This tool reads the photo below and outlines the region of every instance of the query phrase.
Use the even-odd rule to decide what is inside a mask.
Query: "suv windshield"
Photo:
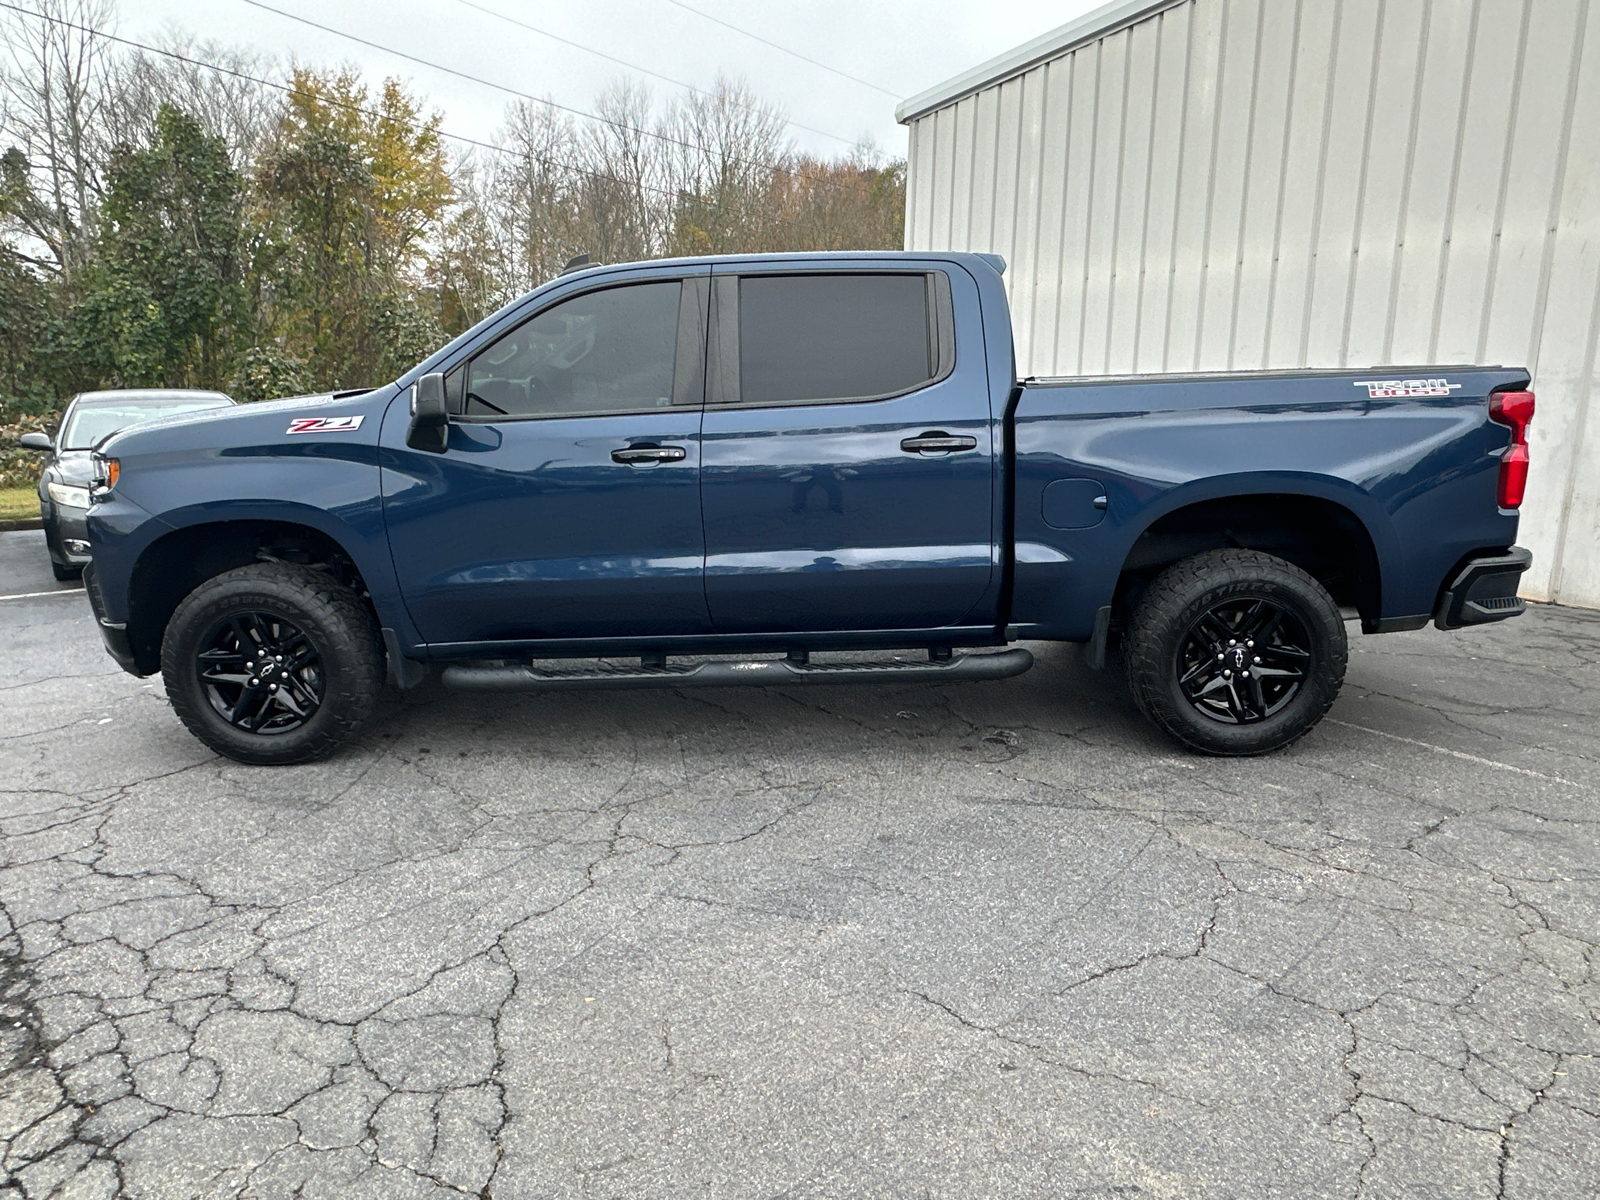
[[[147,402],[92,402],[80,404],[62,433],[58,443],[60,450],[86,450],[112,434],[131,425],[186,413],[230,406],[231,402],[220,398],[174,399],[165,401]]]

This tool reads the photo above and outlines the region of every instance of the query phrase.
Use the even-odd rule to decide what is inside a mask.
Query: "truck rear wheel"
[[[1149,586],[1137,606],[1124,639],[1126,671],[1135,704],[1160,728],[1193,750],[1216,755],[1257,755],[1286,747],[1311,729],[1329,710],[1343,682],[1348,645],[1340,612],[1328,592],[1309,574],[1276,557],[1256,551],[1232,549],[1199,554],[1167,569]]]
[[[241,762],[260,765],[302,763],[324,758],[356,735],[372,715],[383,674],[383,655],[371,615],[355,594],[315,568],[288,563],[263,563],[228,571],[201,584],[179,604],[164,632],[161,669],[171,705],[190,732],[218,753]]]

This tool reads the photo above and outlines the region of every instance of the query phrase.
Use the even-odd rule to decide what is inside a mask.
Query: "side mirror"
[[[22,435],[18,442],[22,448],[39,451],[48,452],[53,451],[54,447],[49,436],[41,432],[31,432]]]
[[[421,377],[413,387],[410,403],[411,420],[406,437],[406,444],[412,449],[433,453],[442,453],[447,449],[448,435],[448,416],[446,408],[444,377],[442,373],[431,373]]]

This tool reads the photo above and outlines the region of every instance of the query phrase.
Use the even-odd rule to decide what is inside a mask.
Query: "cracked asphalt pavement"
[[[103,652],[81,594],[0,601],[1,1050],[0,1197],[828,1197],[1596,1197],[1600,1188],[1600,614],[1550,608],[1484,631],[1353,637],[1348,683],[1329,720],[1288,752],[1258,760],[1208,760],[1175,750],[1137,717],[1114,678],[1089,673],[1069,646],[1039,646],[1039,667],[1015,681],[969,685],[498,697],[452,695],[433,685],[387,701],[362,742],[320,766],[254,769],[217,759],[184,732],[154,682],[123,675]],[[0,536],[0,592],[52,591],[38,533]]]

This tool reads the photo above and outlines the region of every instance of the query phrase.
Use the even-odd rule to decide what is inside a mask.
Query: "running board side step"
[[[733,661],[703,661],[695,664],[646,667],[600,667],[583,670],[544,670],[530,665],[490,666],[451,665],[443,670],[442,682],[451,689],[496,692],[538,692],[555,690],[676,688],[769,685],[974,681],[1002,679],[1018,675],[1032,667],[1035,659],[1027,649],[1016,648],[996,653],[955,655],[943,661],[909,662],[890,661],[814,664],[784,659]]]

